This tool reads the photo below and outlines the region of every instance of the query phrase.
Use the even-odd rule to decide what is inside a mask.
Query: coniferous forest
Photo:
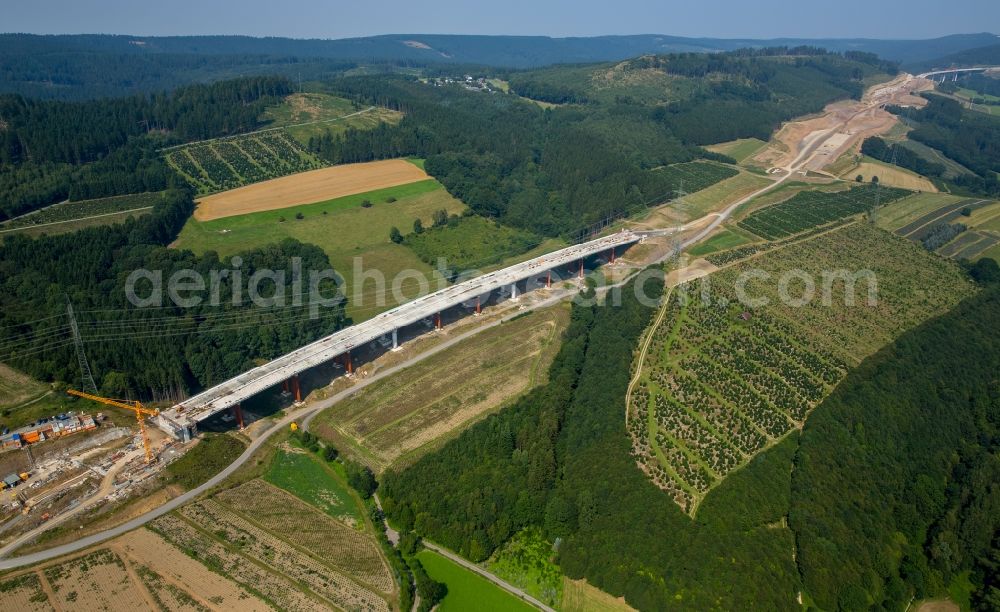
[[[0,340],[10,364],[41,380],[80,381],[66,307],[72,301],[97,385],[113,396],[175,396],[222,381],[255,365],[254,359],[278,357],[346,324],[342,306],[321,309],[317,318],[310,318],[307,307],[291,307],[293,296],[287,293],[284,307],[260,308],[249,301],[247,282],[256,270],[284,271],[288,287],[292,281],[292,257],[301,258],[301,270],[323,270],[330,267],[326,254],[317,247],[290,240],[240,254],[240,267],[210,252],[198,257],[190,252],[167,248],[195,208],[189,191],[180,189],[168,192],[151,214],[117,225],[85,229],[73,234],[39,237],[9,236],[0,246]],[[192,307],[175,306],[166,295],[166,283],[177,270],[192,269],[209,279],[212,271],[241,269],[241,284],[234,300],[234,275],[220,280],[218,292],[220,306],[211,306],[209,290],[199,293],[204,302]],[[163,279],[165,307],[137,308],[127,300],[126,283],[129,273],[142,269],[159,272]],[[136,286],[137,296],[152,296],[152,284]],[[323,284],[323,296],[332,297],[336,288]],[[263,296],[271,296],[269,285],[264,285]],[[302,291],[307,292],[310,284],[304,281]]]

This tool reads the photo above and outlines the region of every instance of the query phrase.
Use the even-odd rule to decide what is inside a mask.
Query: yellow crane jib
[[[144,445],[145,455],[145,459],[147,463],[151,463],[153,459],[150,443],[145,424],[145,418],[148,416],[154,417],[159,415],[159,410],[144,407],[139,401],[117,400],[102,397],[71,389],[68,389],[68,394],[97,402],[106,405],[134,411],[137,420],[139,425]]]

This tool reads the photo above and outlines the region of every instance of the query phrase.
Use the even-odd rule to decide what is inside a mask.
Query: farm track
[[[145,207],[121,211],[106,213],[84,217],[35,225],[17,227],[12,229],[0,230],[0,234],[22,231],[29,229],[34,229],[51,226],[60,225],[68,223],[73,223],[107,217],[152,210],[153,206]]]
[[[352,113],[338,117],[326,119],[303,122],[289,125],[267,128],[241,134],[196,141],[159,149],[161,153],[173,151],[194,145],[204,145],[244,136],[253,136],[283,130],[288,128],[301,127],[325,123],[330,123],[339,121],[371,112],[378,107],[372,106]]]

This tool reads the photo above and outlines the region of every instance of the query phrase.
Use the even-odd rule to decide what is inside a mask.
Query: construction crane
[[[146,408],[139,401],[117,400],[105,398],[79,391],[68,389],[67,393],[74,396],[92,400],[105,405],[111,406],[134,411],[139,425],[144,445],[146,464],[151,463],[153,459],[150,443],[145,424],[145,418],[148,416],[154,417],[159,415],[159,410]]]

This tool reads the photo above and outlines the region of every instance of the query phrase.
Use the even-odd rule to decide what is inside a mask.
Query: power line
[[[83,347],[75,316],[73,310],[71,301],[67,300],[67,313],[70,323],[82,378],[83,390],[96,396],[97,390]]]

